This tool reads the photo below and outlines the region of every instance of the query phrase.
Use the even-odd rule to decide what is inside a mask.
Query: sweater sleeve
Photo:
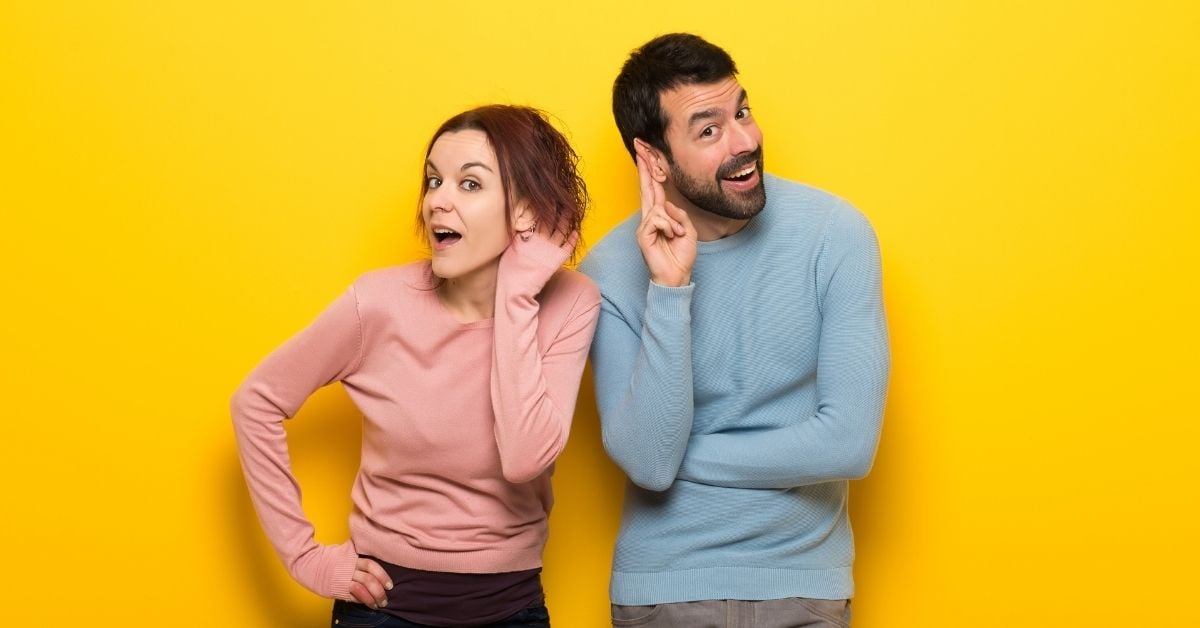
[[[265,532],[290,573],[300,584],[322,596],[351,600],[349,589],[357,558],[352,542],[329,546],[317,544],[314,539],[314,528],[302,510],[300,488],[291,470],[283,420],[294,416],[308,397],[318,388],[346,377],[356,369],[362,358],[362,333],[354,292],[353,287],[326,309],[315,321],[268,356],[252,371],[231,399],[231,410],[240,458],[249,491]]]
[[[571,249],[570,245],[559,246],[537,236],[527,242],[517,237],[501,258],[497,284],[491,383],[492,403],[495,416],[494,433],[505,479],[513,483],[528,482],[542,475],[553,463],[566,445],[583,369],[595,328],[600,295],[590,280],[578,275],[587,288],[564,293],[572,301],[565,322],[547,347],[539,344],[539,315],[541,308],[537,297],[551,277],[560,269]]]
[[[694,286],[665,287],[650,282],[643,321],[636,329],[609,300],[603,300],[593,350],[593,364],[597,402],[602,421],[602,439],[609,456],[637,486],[654,491],[666,491],[675,480],[687,446],[693,418],[693,397],[690,306]]]
[[[841,212],[829,223],[817,262],[816,281],[821,318],[816,383],[818,400],[815,412],[788,425],[772,429],[696,435],[691,440],[679,477],[693,482],[728,487],[774,489],[861,478],[871,469],[880,434],[889,368],[888,340],[881,295],[881,277],[878,242],[868,222],[858,212]]]

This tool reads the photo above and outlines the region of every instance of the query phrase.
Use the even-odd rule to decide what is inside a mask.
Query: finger
[[[350,593],[356,602],[363,604],[373,609],[378,608],[375,600],[365,586],[357,582],[352,582],[350,586]]]
[[[652,180],[650,175],[648,161],[639,150],[636,157],[639,180],[641,211],[646,212],[653,204],[653,191],[651,186]],[[638,144],[635,139],[635,146]]]
[[[687,231],[684,225],[679,220],[675,219],[671,219],[670,222],[675,236],[682,237],[686,235]]]
[[[535,225],[535,229],[534,230],[535,234],[545,239],[551,239],[554,233],[559,230],[556,225],[550,224],[549,221],[543,221],[539,220]]]
[[[356,571],[353,578],[352,587],[356,585],[361,588],[367,600],[365,603],[373,607],[386,605],[386,594],[381,583],[373,576],[365,572]]]
[[[645,201],[648,199],[652,207],[657,207],[661,206],[665,199],[665,193],[662,184],[651,173],[654,156],[649,145],[643,141],[635,139],[635,145],[644,167],[648,189],[644,187],[643,192],[643,207],[645,207]]]
[[[675,238],[674,231],[671,224],[671,221],[661,214],[657,214],[651,216],[644,224],[642,231],[643,234],[650,237],[659,236],[669,239]]]
[[[366,571],[375,577],[387,591],[393,589],[393,583],[386,571],[376,561],[368,559],[360,558],[357,563],[358,569]]]
[[[660,225],[667,225],[661,228],[662,233],[668,238],[675,238],[685,234],[686,230],[682,223],[667,213],[666,204],[662,205],[657,205],[654,209],[641,218],[643,227],[649,221],[661,219]]]
[[[649,167],[652,155],[651,153],[649,144],[639,138],[635,138],[633,142],[635,153],[637,156],[641,157],[642,161]]]
[[[569,234],[568,234],[564,240],[563,247],[573,250],[577,246],[581,236],[579,230],[574,230]]]
[[[665,194],[662,183],[657,180],[652,174],[652,165],[651,167],[652,155],[648,147],[644,147],[644,151],[641,157],[645,170],[645,182],[643,192],[643,208],[648,202],[650,207],[660,207],[663,203],[665,199]]]
[[[662,185],[659,180],[652,177],[650,180],[650,189],[654,189],[654,207],[659,208],[667,202],[667,195],[666,191],[662,190]]]
[[[374,602],[380,606],[386,606],[387,597],[383,583],[372,574],[366,571],[356,570],[352,577],[353,582],[357,582],[367,590]]]
[[[547,239],[553,239],[554,233],[562,234],[560,246],[574,249],[579,240],[580,235],[577,227],[573,227],[565,216],[561,215],[555,217],[555,226],[547,235]]]
[[[659,216],[665,217],[666,215],[661,205],[656,205],[650,204],[643,207],[641,211],[641,216],[639,225],[639,229],[644,228],[647,222]]]
[[[681,236],[688,235],[694,236],[696,233],[694,225],[690,219],[690,217],[686,211],[667,201],[664,206],[664,211],[672,220],[676,222],[681,230],[677,234]]]

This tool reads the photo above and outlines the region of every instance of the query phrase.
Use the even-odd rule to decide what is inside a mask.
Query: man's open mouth
[[[757,169],[757,163],[751,163],[740,170],[727,177],[723,177],[725,180],[739,182],[744,182],[749,180],[753,176]]]

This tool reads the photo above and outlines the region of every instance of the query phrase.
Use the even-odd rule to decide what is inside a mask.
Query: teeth
[[[442,235],[446,235],[456,233],[450,229],[440,228],[436,228],[432,231],[436,234]]]
[[[734,174],[729,177],[731,178],[735,178],[747,176],[756,170],[756,166],[752,164],[743,170]]]

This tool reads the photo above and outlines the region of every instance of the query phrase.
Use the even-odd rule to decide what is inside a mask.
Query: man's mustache
[[[751,164],[757,164],[762,156],[762,148],[760,145],[755,151],[742,158],[739,158],[724,165],[718,170],[717,177],[723,179]]]

